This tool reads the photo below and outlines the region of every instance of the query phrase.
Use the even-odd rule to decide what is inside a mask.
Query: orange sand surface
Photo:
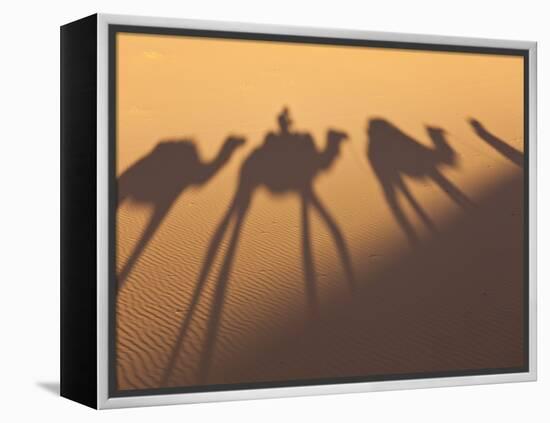
[[[117,384],[120,390],[150,388],[519,367],[524,364],[523,335],[523,63],[522,57],[211,39],[171,36],[123,34],[117,35],[117,175],[119,182],[116,253],[119,290],[116,303]],[[292,123],[287,135],[282,134],[277,118],[286,106]],[[347,136],[330,155],[331,129]],[[315,167],[327,156],[331,164]],[[298,179],[309,187],[300,191]]]

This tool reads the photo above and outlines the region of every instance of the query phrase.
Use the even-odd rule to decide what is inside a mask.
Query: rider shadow
[[[472,118],[468,121],[476,134],[484,141],[509,160],[519,167],[523,168],[524,164],[524,158],[523,153],[508,144],[488,131],[478,120]]]
[[[327,142],[324,151],[318,151],[311,134],[293,131],[288,111],[286,107],[278,117],[279,131],[267,133],[262,145],[251,152],[241,166],[238,184],[233,200],[217,227],[211,239],[186,316],[181,326],[160,385],[166,385],[175,366],[205,285],[223,240],[233,221],[233,227],[229,237],[229,243],[216,281],[206,329],[206,334],[198,371],[199,384],[206,382],[213,354],[223,306],[232,267],[240,238],[255,191],[262,186],[267,189],[274,195],[296,194],[300,199],[301,207],[303,264],[309,315],[314,318],[317,314],[317,283],[312,254],[309,211],[312,207],[325,223],[336,245],[350,289],[355,285],[351,259],[344,237],[335,220],[315,192],[313,185],[316,176],[331,167],[339,154],[341,142],[348,137],[345,133],[332,130],[327,131]]]
[[[139,258],[154,235],[177,199],[188,187],[205,185],[229,160],[233,152],[244,143],[244,139],[233,137],[228,137],[218,154],[211,162],[206,163],[202,161],[194,143],[188,140],[159,142],[151,152],[128,168],[118,179],[118,208],[126,201],[138,204],[151,205],[154,211],[128,259],[117,277],[119,291],[127,279]]]
[[[396,221],[404,232],[410,244],[415,245],[418,241],[418,236],[399,203],[397,197],[399,191],[403,194],[426,227],[433,234],[439,233],[434,223],[409,189],[405,182],[405,178],[421,180],[429,179],[436,183],[456,204],[465,209],[473,207],[473,202],[448,179],[441,172],[440,167],[457,167],[457,157],[455,152],[448,143],[443,129],[434,127],[427,127],[426,129],[434,145],[430,148],[425,146],[401,131],[391,123],[384,119],[379,118],[370,120],[367,130],[368,141],[367,152],[367,157],[381,185],[384,195]]]

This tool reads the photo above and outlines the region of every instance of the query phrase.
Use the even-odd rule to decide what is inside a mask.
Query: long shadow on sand
[[[402,193],[428,229],[434,234],[438,232],[434,223],[412,193],[405,182],[406,178],[419,180],[428,179],[434,182],[459,206],[467,209],[473,206],[472,201],[453,184],[440,170],[444,167],[456,167],[458,159],[455,152],[448,143],[443,129],[434,127],[426,127],[428,134],[434,145],[430,149],[405,133],[385,119],[377,118],[370,120],[367,130],[368,139],[367,152],[367,157],[381,185],[385,198],[394,217],[412,245],[418,243],[418,236],[397,198],[398,191]]]
[[[476,134],[484,141],[498,152],[519,167],[524,167],[524,157],[522,152],[509,145],[504,141],[497,137],[487,130],[483,124],[477,120],[472,118],[468,121]]]
[[[311,208],[315,209],[328,228],[336,245],[350,289],[355,285],[351,259],[344,237],[336,222],[314,190],[314,180],[320,173],[325,172],[333,165],[339,154],[341,142],[348,137],[345,133],[333,130],[327,131],[327,143],[324,151],[318,151],[310,134],[291,130],[292,123],[287,108],[278,116],[279,130],[267,134],[262,145],[251,152],[241,166],[238,184],[234,197],[227,211],[212,236],[185,319],[182,324],[161,382],[161,386],[166,386],[172,374],[206,283],[223,240],[232,222],[233,228],[229,236],[229,243],[216,281],[206,329],[206,334],[198,371],[198,384],[206,383],[213,354],[225,296],[238,244],[255,191],[261,187],[267,188],[273,195],[282,195],[293,194],[299,197],[301,204],[303,264],[308,304],[309,317],[315,317],[317,313],[317,300],[316,277],[312,256],[309,213]]]
[[[123,285],[137,261],[156,232],[178,197],[189,187],[205,185],[228,162],[233,152],[244,143],[244,139],[235,137],[228,137],[216,158],[208,163],[203,162],[200,158],[195,145],[192,141],[188,140],[159,142],[151,152],[128,168],[118,179],[118,207],[127,200],[134,203],[150,205],[154,208],[151,217],[128,259],[117,277],[119,290]]]

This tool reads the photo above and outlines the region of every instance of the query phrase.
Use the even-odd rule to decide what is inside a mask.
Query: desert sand
[[[117,41],[117,169],[119,200],[117,219],[116,377],[118,390],[359,377],[518,368],[524,365],[523,276],[523,61],[521,57],[193,38],[119,33]],[[314,148],[304,148],[289,157],[268,153],[283,140],[311,142]],[[281,135],[281,114],[285,106],[292,121],[285,136]],[[331,154],[331,130],[347,135]],[[294,187],[284,190],[302,177],[309,193]],[[309,163],[324,164],[310,173]],[[246,181],[238,179],[247,168]]]

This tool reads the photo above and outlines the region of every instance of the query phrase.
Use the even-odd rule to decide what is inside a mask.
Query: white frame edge
[[[341,29],[274,25],[137,16],[98,14],[97,26],[97,211],[97,405],[99,409],[253,399],[258,399],[395,390],[533,381],[537,380],[537,303],[536,299],[537,243],[536,233],[537,203],[536,199],[537,189],[536,181],[537,173],[536,153],[537,121],[537,42],[523,41],[377,32]],[[529,51],[529,247],[529,372],[488,375],[464,376],[436,378],[291,387],[235,390],[211,392],[149,395],[108,398],[109,349],[108,330],[109,326],[108,317],[109,308],[108,293],[108,153],[108,28],[109,24],[168,27],[207,30],[263,33],[281,35],[289,35],[437,44],[495,48],[523,49]]]

